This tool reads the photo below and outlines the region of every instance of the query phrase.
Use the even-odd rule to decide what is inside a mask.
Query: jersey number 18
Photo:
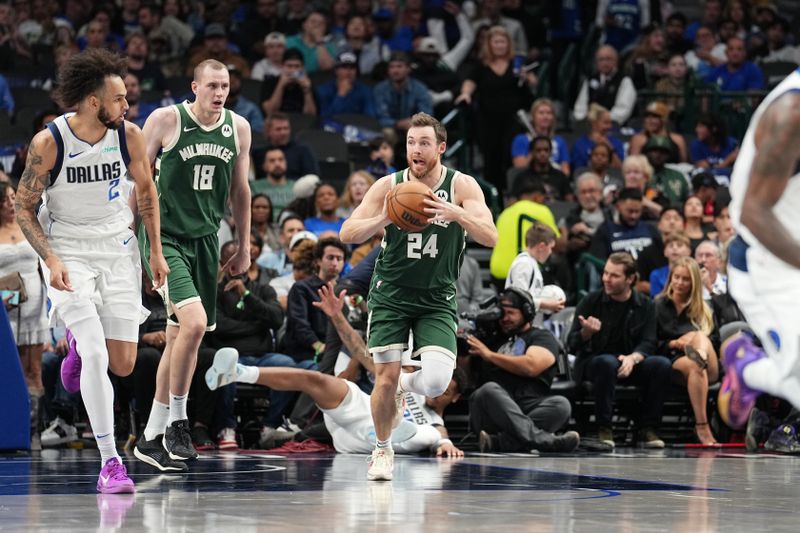
[[[193,190],[213,190],[213,178],[216,167],[213,165],[202,165],[198,164],[194,165],[193,182]]]

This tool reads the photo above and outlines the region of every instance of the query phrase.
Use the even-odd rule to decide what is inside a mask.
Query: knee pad
[[[422,366],[421,371],[422,385],[425,391],[425,396],[433,398],[439,396],[445,392],[452,378],[454,363],[453,359],[449,356],[441,352],[432,351],[421,353]]]

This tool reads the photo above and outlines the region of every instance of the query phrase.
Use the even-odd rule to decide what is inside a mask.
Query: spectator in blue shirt
[[[738,156],[738,144],[735,138],[728,136],[723,120],[710,114],[699,117],[695,130],[697,138],[690,144],[690,160],[693,165],[700,168],[709,169],[715,176],[730,176],[733,164]]]
[[[352,51],[345,51],[338,54],[335,69],[335,79],[320,85],[317,89],[317,98],[320,111],[320,115],[323,120],[330,119],[336,114],[345,113],[353,113],[366,115],[374,117],[376,113],[374,98],[371,89],[357,79],[357,57]]]
[[[0,75],[0,109],[7,110],[9,115],[13,114],[15,106],[15,102],[8,83],[6,79],[3,75]]]
[[[612,122],[610,112],[605,108],[597,104],[591,104],[588,115],[590,126],[590,132],[576,140],[573,146],[570,159],[573,168],[576,169],[588,166],[589,159],[593,148],[597,143],[602,142],[609,145],[613,149],[614,155],[611,162],[612,167],[619,168],[624,157],[624,143],[611,134]]]
[[[744,91],[765,89],[764,75],[756,64],[746,60],[747,54],[744,40],[738,37],[732,37],[727,42],[726,55],[728,62],[712,70],[707,74],[706,81],[717,84],[722,91]]]
[[[384,129],[398,129],[404,131],[408,129],[411,116],[418,112],[433,113],[432,99],[426,86],[421,82],[410,77],[411,68],[409,55],[401,52],[394,52],[391,56],[388,67],[388,79],[376,85],[374,89],[374,94],[379,122]],[[391,135],[395,135],[393,130]]]
[[[312,232],[319,237],[324,233],[332,231],[338,234],[345,219],[337,215],[338,199],[338,194],[335,188],[332,184],[323,182],[316,186],[313,197],[316,216],[304,219],[304,225],[307,230]]]

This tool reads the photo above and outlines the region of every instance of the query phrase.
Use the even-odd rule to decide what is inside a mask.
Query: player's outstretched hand
[[[166,282],[168,274],[170,271],[163,254],[151,254],[150,263],[150,267],[153,277],[153,288],[157,289],[163,286]]]
[[[246,272],[250,265],[250,260],[249,247],[239,247],[237,251],[228,261],[223,267],[223,271],[228,273],[233,277],[238,276]]]
[[[447,202],[440,198],[430,191],[427,198],[424,201],[427,206],[424,210],[432,216],[428,219],[428,223],[439,222],[450,222],[459,220],[465,212],[463,208],[453,203]]]
[[[465,453],[450,442],[445,442],[439,446],[436,453],[437,457],[463,458]]]
[[[73,288],[69,279],[69,274],[66,268],[57,256],[51,253],[46,262],[47,267],[50,272],[50,286],[57,290],[72,292]]]
[[[346,295],[346,290],[342,289],[337,297],[334,291],[333,284],[329,282],[319,288],[318,292],[321,301],[315,301],[311,304],[324,312],[329,318],[341,313]]]

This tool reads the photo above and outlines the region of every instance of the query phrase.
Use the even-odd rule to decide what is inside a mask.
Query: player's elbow
[[[355,234],[351,224],[348,223],[351,221],[345,221],[339,232],[339,237],[342,242],[346,244],[357,244],[357,239],[355,239]]]

